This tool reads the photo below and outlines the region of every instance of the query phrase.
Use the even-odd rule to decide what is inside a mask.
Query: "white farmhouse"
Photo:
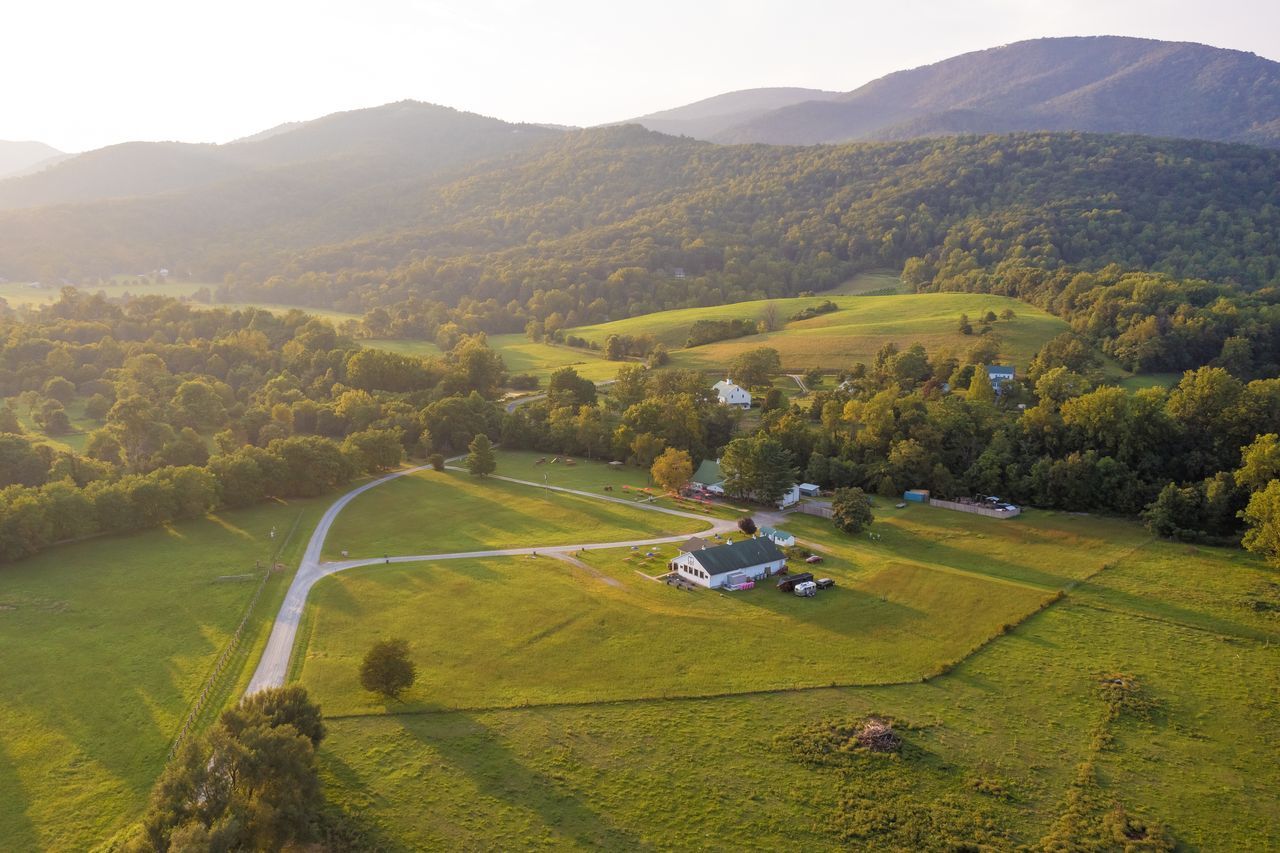
[[[687,581],[709,588],[719,588],[727,585],[730,576],[748,578],[756,582],[776,573],[786,565],[786,557],[774,542],[766,538],[755,538],[682,553],[669,563],[669,569]]]
[[[717,393],[720,403],[743,409],[751,408],[752,396],[749,391],[735,384],[729,378],[713,384],[713,388]]]

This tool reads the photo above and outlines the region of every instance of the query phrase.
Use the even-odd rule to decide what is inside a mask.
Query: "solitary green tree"
[[[416,667],[410,658],[408,642],[402,639],[390,639],[377,642],[372,646],[362,662],[359,675],[361,685],[368,691],[378,693],[390,698],[398,698],[401,693],[413,685],[416,679]]]
[[[470,454],[467,459],[468,470],[472,475],[483,476],[493,473],[496,469],[496,462],[490,440],[485,434],[481,433],[476,435],[469,445]]]
[[[847,533],[856,534],[865,529],[873,520],[869,499],[863,490],[855,487],[849,487],[836,490],[832,504],[833,522],[837,528]]]
[[[1252,494],[1246,509],[1240,514],[1249,526],[1242,542],[1245,548],[1264,557],[1272,566],[1280,567],[1280,480],[1271,480],[1265,488]]]

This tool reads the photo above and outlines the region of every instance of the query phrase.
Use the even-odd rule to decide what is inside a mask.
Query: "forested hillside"
[[[1259,364],[1275,362],[1275,290],[1280,274],[1280,153],[1226,144],[1073,134],[1026,134],[800,149],[757,146],[715,146],[626,127],[572,133],[523,153],[460,168],[446,175],[361,186],[362,174],[334,161],[330,181],[315,181],[316,169],[277,170],[227,191],[0,215],[0,273],[10,278],[60,275],[89,284],[112,270],[163,267],[226,282],[225,295],[370,313],[377,334],[432,338],[449,321],[464,331],[555,333],[565,328],[658,310],[821,291],[868,267],[901,266],[918,289],[949,288],[1016,293],[1076,321],[1084,299],[1054,301],[1080,271],[1143,271],[1141,293],[1126,300],[1150,305],[1086,323],[1102,345],[1152,316],[1159,336],[1176,324],[1175,306],[1198,341],[1160,356],[1128,359],[1144,370],[1174,370],[1198,366],[1221,352],[1226,339],[1246,335]],[[1208,325],[1196,318],[1222,298],[1235,307]],[[1174,289],[1181,298],[1151,302],[1151,293]]]

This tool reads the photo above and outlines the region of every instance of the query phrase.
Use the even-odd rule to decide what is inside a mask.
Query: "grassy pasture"
[[[437,472],[428,470],[393,480],[356,498],[336,520],[325,543],[326,557],[335,558],[345,549],[354,557],[455,552],[529,546],[601,542],[660,537],[699,530],[708,526],[701,522],[490,479],[475,478],[461,472]],[[500,462],[497,475],[521,476],[524,470],[506,471]]]
[[[552,372],[564,366],[571,366],[583,377],[598,381],[614,378],[620,365],[589,351],[545,343],[533,342],[522,334],[514,333],[488,336],[488,344],[502,357],[509,373],[532,373],[545,382]],[[442,352],[434,342],[384,339],[370,339],[360,342],[366,347],[383,349],[404,354],[420,356],[440,356]]]
[[[808,601],[777,592],[770,583],[742,593],[683,592],[645,577],[662,573],[677,548],[660,545],[654,558],[625,548],[578,554],[579,566],[543,558],[505,558],[350,571],[324,580],[314,592],[313,637],[301,678],[332,713],[368,712],[385,706],[356,688],[352,676],[365,647],[379,636],[414,636],[423,686],[404,698],[410,708],[469,707],[716,693],[841,683],[876,684],[919,680],[957,659],[1048,601],[1059,589],[1122,554],[1135,543],[1122,536],[1115,542],[1064,517],[1050,516],[1027,526],[971,516],[915,507],[883,519],[880,541],[843,537],[813,517],[792,517],[787,527],[803,539],[819,541],[827,560],[815,570],[838,581],[837,590]],[[761,654],[786,637],[786,655]],[[1088,561],[1072,557],[1081,547],[1091,552]],[[1062,565],[1061,574],[1049,574],[1045,565]],[[450,640],[463,634],[470,638],[466,645]]]
[[[698,320],[756,319],[772,301],[783,319],[826,300],[826,296],[757,301],[705,308],[673,310],[576,329],[572,333],[600,343],[610,334],[650,335],[671,347],[675,366],[709,369],[721,367],[745,350],[768,345],[778,350],[786,370],[800,370],[816,366],[828,369],[845,368],[857,362],[870,362],[887,342],[903,348],[920,342],[932,353],[947,349],[961,354],[979,339],[958,333],[958,317],[964,312],[974,321],[989,309],[997,314],[1009,307],[1017,314],[1013,320],[997,322],[993,327],[1001,341],[1001,358],[1024,369],[1045,341],[1067,329],[1065,322],[1029,305],[1007,297],[957,293],[927,293],[885,296],[830,296],[840,310],[806,320],[789,322],[778,331],[683,349],[690,327]]]
[[[801,539],[821,539],[829,561],[821,568],[842,583],[825,603],[875,581],[892,553],[900,565],[937,561],[917,571],[944,603],[967,585],[1030,596],[1043,584],[1069,588],[1066,598],[999,636],[939,678],[894,686],[825,688],[729,697],[450,711],[472,698],[521,699],[528,694],[501,695],[516,683],[571,699],[593,687],[601,701],[617,694],[616,678],[639,672],[666,673],[667,681],[724,677],[696,654],[735,650],[718,669],[781,673],[811,650],[855,672],[860,664],[841,637],[815,636],[816,612],[799,610],[761,639],[747,620],[725,619],[730,604],[711,593],[679,593],[612,569],[615,554],[588,555],[595,571],[624,584],[620,589],[581,569],[539,561],[415,567],[329,578],[315,590],[321,620],[302,677],[335,714],[321,759],[333,799],[363,822],[371,838],[393,848],[602,847],[609,849],[942,849],[946,840],[983,834],[993,850],[1038,845],[1055,827],[1075,838],[1099,833],[1113,804],[1168,830],[1187,849],[1269,850],[1280,844],[1279,768],[1271,745],[1280,717],[1279,648],[1262,635],[1280,629],[1274,614],[1248,606],[1252,596],[1276,593],[1275,574],[1235,552],[1151,543],[1141,529],[1120,522],[1039,512],[1009,523],[916,507],[880,513],[878,541],[834,537],[819,519],[791,519]],[[414,638],[423,684],[394,717],[356,706],[353,658],[339,665],[324,629],[362,645],[390,630]],[[826,720],[857,720],[870,713],[889,714],[906,725],[908,748],[900,758],[805,764],[778,738]],[[1107,723],[1098,677],[1111,671],[1135,674],[1153,709]],[[880,667],[899,666],[925,640],[917,634],[873,654]],[[919,607],[924,589],[895,575],[884,588],[891,602]],[[921,630],[949,634],[964,616],[923,618]],[[881,624],[864,611],[845,630],[872,638]],[[1259,632],[1254,638],[1216,633],[1234,625]],[[453,661],[488,649],[482,664]],[[377,620],[357,640],[357,622]],[[781,608],[791,597],[765,590]],[[504,620],[477,613],[505,609]],[[490,601],[466,606],[472,593]]]
[[[265,565],[297,524],[279,558],[292,566],[328,499],[272,504],[128,536],[98,538],[58,547],[0,569],[0,683],[6,685],[0,697],[0,835],[7,850],[89,849],[109,838],[140,815],[173,738],[254,593],[260,577],[255,561]],[[236,669],[262,641],[291,573],[274,573],[244,638],[244,651],[229,668],[214,705],[233,699],[247,675]]]
[[[19,405],[15,401],[11,404],[25,433],[30,437],[35,438],[58,449],[82,452],[87,442],[89,433],[102,426],[102,422],[86,417],[84,409],[87,397],[77,396],[65,405],[65,409],[72,426],[72,432],[57,436],[47,434],[33,421],[30,413],[25,406]]]
[[[110,298],[118,298],[127,293],[136,296],[156,295],[185,299],[204,287],[215,293],[219,285],[205,282],[166,281],[157,283],[148,282],[139,284],[136,278],[119,275],[109,282],[98,285],[76,286],[81,292],[92,295],[101,292]],[[192,302],[192,306],[198,308],[237,310],[253,307],[279,313],[295,309],[337,323],[361,317],[357,314],[303,306],[257,301],[248,302],[208,303]],[[7,282],[0,284],[0,296],[12,307],[35,307],[56,302],[60,298],[61,287],[31,288],[27,283]]]
[[[909,293],[908,286],[903,283],[898,273],[891,270],[880,270],[860,273],[832,289],[822,293],[823,296],[843,295],[857,295],[882,292],[888,290],[892,290],[901,293]]]

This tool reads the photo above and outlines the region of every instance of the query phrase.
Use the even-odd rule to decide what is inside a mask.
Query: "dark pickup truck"
[[[790,592],[798,584],[804,582],[813,580],[813,576],[811,573],[803,572],[784,577],[777,582],[777,590],[785,592]]]

